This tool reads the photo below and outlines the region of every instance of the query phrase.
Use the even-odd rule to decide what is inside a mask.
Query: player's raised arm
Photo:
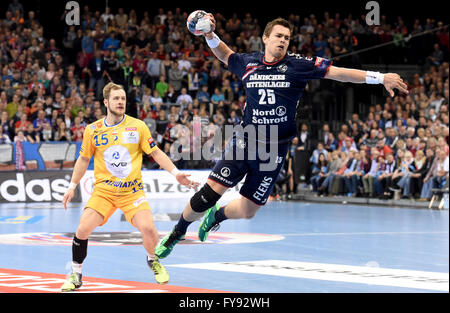
[[[334,66],[330,66],[325,78],[334,80],[342,82],[361,83],[374,84],[383,84],[386,89],[389,93],[391,97],[394,96],[394,88],[404,93],[408,94],[407,86],[399,75],[395,73],[389,73],[383,74],[379,72],[366,71],[354,69],[343,68]]]
[[[213,53],[216,57],[218,59],[226,65],[228,65],[228,59],[230,55],[234,53],[225,43],[221,41],[219,37],[214,32],[216,26],[215,21],[213,14],[206,12],[202,10],[196,10],[190,14],[187,20],[187,28],[193,35],[197,36],[204,35],[207,43],[207,44],[211,49]]]
[[[234,53],[223,41],[221,41],[219,37],[214,33],[215,27],[215,19],[212,13],[207,13],[204,18],[209,19],[210,23],[210,31],[204,34],[207,43],[216,57],[218,59],[226,65],[228,65],[228,59],[230,55]]]

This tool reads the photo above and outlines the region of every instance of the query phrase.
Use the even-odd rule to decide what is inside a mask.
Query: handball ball
[[[207,13],[207,12],[200,10],[198,10],[193,12],[188,16],[187,23],[187,27],[190,32],[196,36],[205,35],[203,34],[208,33],[210,32],[212,27],[210,19],[206,17]]]

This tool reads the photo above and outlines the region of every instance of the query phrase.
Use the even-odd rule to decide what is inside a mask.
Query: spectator
[[[168,87],[169,87],[168,83],[166,81],[166,76],[164,75],[160,75],[159,80],[156,84],[155,88],[158,93],[159,97],[164,99],[165,98],[168,91]]]
[[[81,121],[79,116],[76,116],[74,119],[74,124],[71,128],[71,135],[72,133],[71,140],[73,142],[82,142],[83,138],[83,134],[85,129],[85,126],[81,124]]]
[[[361,154],[357,151],[349,151],[349,154],[352,154],[352,157],[350,157],[345,170],[342,176],[345,184],[345,188],[347,192],[347,197],[355,197],[358,191],[359,179],[360,175],[358,175],[361,170],[360,168],[361,158]]]
[[[196,97],[199,101],[201,103],[209,103],[211,99],[210,100],[210,96],[208,92],[208,86],[206,85],[202,85],[201,88],[197,94]]]
[[[187,107],[189,104],[193,102],[192,97],[187,93],[187,89],[184,87],[182,88],[181,89],[181,93],[177,98],[176,103],[180,105],[183,108]]]
[[[302,123],[301,126],[300,133],[298,137],[299,139],[299,148],[300,146],[302,150],[307,149],[309,149],[309,144],[310,134],[308,129],[308,125],[304,123]]]
[[[57,141],[66,141],[70,142],[71,140],[71,135],[69,130],[66,126],[65,122],[63,121],[61,121],[58,125],[58,127],[54,135],[54,140]]]
[[[28,140],[25,136],[23,130],[19,130],[15,136],[14,139],[14,143],[21,142],[27,142]]]
[[[411,151],[407,150],[404,154],[404,158],[401,158],[401,164],[399,160],[398,166],[393,175],[392,180],[389,187],[391,191],[399,191],[401,190],[397,187],[400,186],[398,184],[403,177],[407,177],[404,179],[408,179],[411,174],[416,170],[413,157]]]
[[[119,40],[115,38],[116,36],[115,32],[113,31],[112,30],[109,34],[109,36],[104,42],[102,49],[105,50],[109,50],[110,52],[114,52],[118,50],[119,46]]]
[[[380,153],[380,155],[384,157],[388,154],[392,154],[393,152],[393,151],[389,146],[385,144],[385,140],[383,139],[378,139],[377,142],[376,147]]]
[[[11,119],[16,113],[18,109],[20,102],[20,100],[19,95],[15,94],[12,97],[12,101],[8,103],[5,109],[8,114],[9,119]]]
[[[33,121],[33,125],[34,129],[37,133],[40,136],[45,124],[48,123],[50,123],[50,121],[46,116],[45,112],[43,110],[39,110],[37,116],[37,118]]]
[[[338,151],[333,151],[331,154],[331,162],[330,162],[328,167],[328,171],[324,176],[325,178],[318,189],[319,196],[320,195],[324,194],[323,193],[327,194],[331,193],[331,189],[332,183],[336,175],[336,172],[341,168],[342,162]]]
[[[169,123],[168,119],[167,119],[165,110],[159,110],[158,113],[158,117],[156,120],[156,132],[161,136],[165,134],[167,126]],[[158,140],[159,143],[162,143],[160,142],[162,141]]]
[[[4,131],[3,127],[0,127],[0,145],[3,144],[7,144],[11,143],[11,141],[8,135],[4,133]]]
[[[341,151],[344,152],[348,152],[352,151],[353,152],[357,151],[357,149],[355,141],[350,137],[346,137],[343,144]]]
[[[312,168],[312,172],[311,183],[314,192],[318,192],[318,187],[322,184],[325,179],[326,175],[328,171],[328,164],[327,159],[324,153],[319,153],[316,164],[313,161]]]
[[[425,177],[423,181],[423,186],[421,191],[421,195],[419,201],[427,201],[431,200],[433,188],[441,188],[445,184],[448,177],[449,169],[449,159],[444,150],[440,149],[436,149],[436,157],[429,171]]]
[[[213,95],[211,97],[211,103],[215,106],[213,107],[217,107],[220,101],[224,101],[225,99],[224,95],[223,94],[219,88],[215,88],[214,91]]]
[[[250,52],[262,51],[263,49],[263,43],[261,37],[256,30],[254,30],[248,41],[249,47]]]
[[[391,196],[391,190],[388,188],[392,187],[393,182],[392,182],[394,175],[395,169],[396,171],[397,166],[396,162],[392,153],[388,153],[384,155],[386,156],[386,158],[385,162],[379,169],[380,173],[377,178],[377,183],[380,184],[380,190],[383,190],[383,195],[379,197],[382,199],[389,199]]]
[[[316,166],[319,160],[319,156],[320,154],[324,154],[325,155],[325,159],[328,159],[328,152],[324,147],[324,146],[323,142],[318,142],[317,147],[313,152],[311,157],[310,160],[311,164],[312,162],[312,166]]]
[[[235,125],[239,125],[241,122],[241,118],[237,115],[236,110],[231,110],[230,113],[230,115],[227,120],[227,124],[235,126]]]
[[[156,53],[153,53],[151,58],[148,61],[146,67],[146,71],[149,78],[150,84],[146,85],[149,87],[153,90],[154,89],[155,89],[157,83],[160,78],[161,74],[161,65],[162,63],[160,59],[158,58]]]
[[[86,72],[89,76],[89,89],[94,89],[96,86],[96,98],[101,100],[102,95],[102,91],[104,84],[103,78],[104,78],[106,70],[106,64],[103,59],[101,52],[98,48],[95,52],[95,56],[90,60],[86,69]]]
[[[443,52],[442,51],[438,43],[435,43],[433,47],[434,49],[434,50],[428,58],[429,64],[439,66],[442,62],[444,58]]]
[[[156,105],[159,104],[161,106],[163,104],[163,100],[160,95],[158,91],[154,89],[152,97],[150,98],[150,102],[152,105]]]
[[[408,175],[404,175],[397,184],[403,191],[402,194],[402,198],[406,199],[410,199],[412,196],[411,191],[411,182],[416,181],[416,184],[418,184],[417,179],[422,178],[424,171],[423,169],[426,169],[428,160],[425,156],[423,150],[417,150],[414,160],[414,170],[408,173]],[[420,189],[423,184],[420,181]]]
[[[52,126],[49,124],[51,123],[45,123],[44,127],[41,133],[41,137],[42,141],[48,142],[54,140],[54,136]]]
[[[364,196],[367,197],[373,198],[375,193],[374,183],[379,169],[380,164],[378,160],[379,155],[379,151],[376,149],[371,149],[370,167],[369,171],[365,173],[362,177],[362,181],[364,190]]]
[[[168,74],[169,81],[168,82],[173,88],[175,92],[179,92],[181,90],[182,86],[183,74],[181,70],[179,69],[178,62],[174,61],[171,68],[169,69]]]
[[[40,141],[40,137],[38,131],[37,133],[33,127],[33,123],[32,125],[31,123],[27,125],[26,129],[23,133],[27,140],[29,142],[33,144],[34,143],[39,143]]]

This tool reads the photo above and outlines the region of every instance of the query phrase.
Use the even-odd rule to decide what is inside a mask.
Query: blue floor
[[[183,244],[177,245],[171,255],[162,261],[171,275],[171,285],[237,292],[310,293],[347,293],[448,292],[449,264],[449,212],[436,210],[291,202],[271,202],[261,209],[252,220],[230,220],[223,222],[217,233],[212,233],[209,243],[201,244],[194,239],[199,222],[194,222],[188,231],[192,233]],[[60,237],[70,239],[78,224],[82,205],[74,202],[66,212],[59,203],[41,204],[0,204],[0,268],[63,274],[67,273],[67,265],[71,258],[71,246],[56,243]],[[139,234],[132,234],[137,231],[123,219],[121,211],[117,211],[106,224],[96,230],[97,239],[110,233],[137,241],[134,245],[89,245],[88,256],[83,266],[83,274],[88,276],[131,281],[154,282],[145,260],[145,251],[139,244]],[[164,200],[149,200],[158,230],[165,235],[173,226],[186,201],[177,203]]]

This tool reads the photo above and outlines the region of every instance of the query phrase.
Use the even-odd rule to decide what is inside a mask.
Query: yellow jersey
[[[80,156],[91,158],[94,154],[94,178],[95,176],[94,191],[99,189],[117,194],[131,194],[143,189],[141,169],[142,165],[142,153],[148,154],[154,151],[157,147],[146,124],[143,121],[124,114],[122,121],[114,125],[107,125],[105,118],[99,120],[87,126],[84,132],[82,145],[80,151]]]

